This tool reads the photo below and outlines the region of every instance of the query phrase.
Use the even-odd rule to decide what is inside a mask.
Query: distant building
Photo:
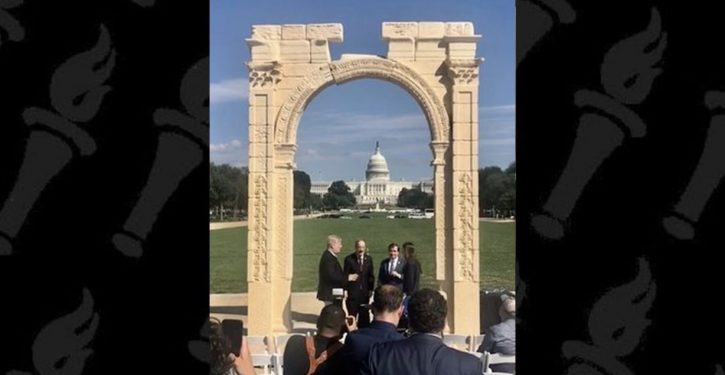
[[[377,141],[375,152],[370,158],[368,162],[364,181],[344,181],[349,186],[359,205],[373,205],[377,203],[386,204],[396,204],[399,193],[403,188],[412,189],[419,189],[429,194],[433,194],[433,180],[421,181],[391,181],[387,161],[380,151],[379,143]],[[311,181],[311,193],[315,194],[324,195],[332,183],[332,181]]]

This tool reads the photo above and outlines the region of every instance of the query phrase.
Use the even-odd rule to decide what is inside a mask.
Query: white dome
[[[373,180],[376,181],[389,181],[389,172],[386,160],[384,156],[380,152],[379,143],[376,142],[376,149],[374,154],[370,158],[367,166],[366,175],[366,179],[369,181]]]

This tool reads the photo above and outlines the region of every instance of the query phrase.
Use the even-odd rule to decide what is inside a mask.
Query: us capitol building
[[[433,180],[423,181],[391,181],[387,161],[380,151],[379,142],[376,142],[375,153],[370,156],[365,174],[365,181],[345,181],[351,190],[356,199],[357,205],[373,205],[377,203],[395,205],[399,194],[403,188],[412,189],[419,189],[429,194],[433,194]],[[331,185],[333,181],[311,181],[311,193],[323,196]]]

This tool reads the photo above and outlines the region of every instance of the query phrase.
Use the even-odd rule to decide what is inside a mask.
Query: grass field
[[[434,220],[388,219],[377,216],[367,219],[319,219],[299,220],[294,222],[294,251],[293,292],[315,291],[317,286],[317,269],[320,256],[325,247],[326,236],[332,233],[340,235],[343,240],[342,256],[352,252],[355,238],[365,239],[376,266],[375,270],[376,276],[380,261],[387,257],[387,245],[391,242],[401,243],[408,241],[414,242],[423,269],[422,286],[434,286]],[[210,289],[212,293],[239,293],[247,291],[246,247],[247,243],[247,227],[210,231],[210,270],[211,274]],[[515,289],[515,223],[480,222],[481,254],[480,258],[481,288],[487,289],[498,288]]]

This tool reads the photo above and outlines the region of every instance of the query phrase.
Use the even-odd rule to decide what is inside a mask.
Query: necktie
[[[389,273],[392,274],[392,273],[395,269],[395,261],[394,259],[390,261],[390,269]]]
[[[363,257],[359,257],[358,259],[359,267],[360,272],[362,272],[363,264]]]

